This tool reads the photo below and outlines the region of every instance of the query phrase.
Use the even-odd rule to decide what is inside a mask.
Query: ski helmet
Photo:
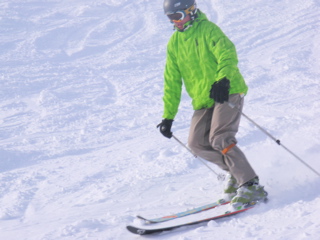
[[[191,7],[196,4],[195,0],[164,0],[164,5],[163,3],[164,11],[164,12],[166,15],[173,14],[180,10],[185,10]]]

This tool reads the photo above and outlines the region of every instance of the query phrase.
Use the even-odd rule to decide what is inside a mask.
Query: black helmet
[[[164,13],[167,15],[172,14],[180,10],[185,10],[196,4],[195,1],[196,0],[164,0],[164,4],[163,5],[164,9]]]

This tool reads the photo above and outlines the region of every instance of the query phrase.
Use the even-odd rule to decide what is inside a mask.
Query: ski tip
[[[147,219],[139,215],[137,215],[136,218],[146,221]]]
[[[130,225],[126,227],[128,231],[129,231],[134,234],[143,235],[145,234],[146,230],[142,229],[141,229]]]

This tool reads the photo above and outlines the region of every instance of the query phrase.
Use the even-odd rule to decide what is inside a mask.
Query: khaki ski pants
[[[217,165],[222,169],[229,172],[236,179],[239,186],[256,177],[257,176],[244,154],[236,145],[237,143],[235,136],[238,131],[241,116],[240,112],[232,108],[226,102],[222,104],[217,103],[212,108],[206,109],[196,110],[192,118],[189,135],[188,144],[191,149],[196,155]],[[238,94],[233,94],[229,96],[229,101],[242,111],[243,105],[243,98]]]

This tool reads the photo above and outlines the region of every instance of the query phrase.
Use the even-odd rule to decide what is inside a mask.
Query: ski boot
[[[245,208],[250,205],[254,205],[258,202],[265,201],[267,200],[267,192],[265,191],[263,186],[259,185],[259,181],[258,176],[239,187],[236,194],[232,199],[230,203],[230,206],[231,204],[233,210],[240,210]]]
[[[226,176],[227,179],[226,182],[224,189],[224,193],[222,199],[219,200],[220,203],[229,202],[236,194],[237,189],[238,187],[236,179],[229,173]]]

